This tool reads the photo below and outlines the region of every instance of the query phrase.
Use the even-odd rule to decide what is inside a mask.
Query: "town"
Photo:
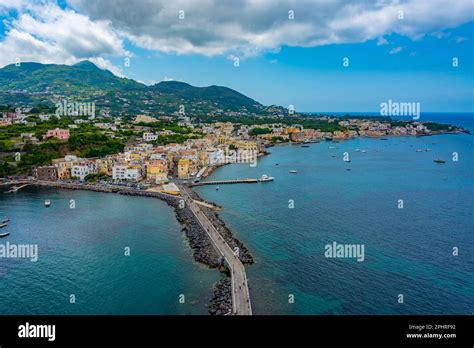
[[[6,130],[0,139],[4,172],[5,177],[27,177],[31,180],[76,183],[91,183],[105,185],[121,185],[175,195],[180,194],[177,184],[188,184],[197,183],[219,166],[230,163],[247,163],[255,166],[258,157],[266,154],[266,148],[279,144],[300,144],[324,141],[338,141],[359,137],[422,136],[442,131],[458,131],[455,127],[411,121],[394,121],[376,118],[343,118],[321,115],[311,118],[297,118],[273,120],[269,123],[256,122],[252,124],[234,122],[205,122],[182,115],[153,117],[146,115],[138,115],[131,119],[120,117],[100,116],[93,118],[73,116],[59,117],[53,113],[32,114],[33,108],[21,108],[11,112],[0,113],[0,127]],[[52,153],[51,158],[43,158],[38,162],[32,161],[28,152],[35,148],[41,151],[42,147],[60,149]],[[101,139],[99,146],[112,141],[117,146],[108,146],[106,151],[93,151],[95,138]],[[87,156],[81,156],[81,146],[93,147],[82,153]],[[29,160],[29,165],[21,166]],[[307,125],[320,126],[311,128]]]

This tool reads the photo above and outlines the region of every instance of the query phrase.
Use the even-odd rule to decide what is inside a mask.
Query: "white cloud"
[[[396,47],[392,49],[389,52],[390,55],[393,55],[401,52],[404,49],[401,47]]]
[[[45,4],[23,5],[17,18],[11,19],[7,24],[7,31],[3,39],[0,43],[0,66],[11,64],[18,58],[23,62],[32,61],[44,63],[58,63],[73,64],[88,58],[102,68],[106,68],[122,76],[120,68],[115,67],[105,56],[127,56],[131,54],[123,48],[122,40],[114,31],[107,21],[91,21],[88,17],[71,10],[64,10],[52,3]]]
[[[463,24],[474,19],[474,3],[470,0],[459,0],[452,2],[441,0],[355,0],[311,1],[289,0],[268,1],[264,0],[235,0],[231,1],[213,0],[136,0],[69,0],[69,5],[65,10],[50,0],[40,0],[34,3],[24,0],[0,0],[0,14],[8,8],[16,8],[19,16],[12,18],[5,14],[6,32],[0,43],[0,66],[12,63],[17,57],[24,61],[36,61],[44,63],[61,63],[72,64],[84,59],[88,59],[121,75],[122,69],[112,64],[111,57],[131,56],[124,47],[123,40],[129,40],[133,45],[158,52],[180,54],[197,54],[211,56],[238,57],[242,59],[265,52],[277,53],[283,46],[311,47],[321,45],[347,43],[357,43],[378,39],[377,44],[382,45],[388,43],[384,36],[396,33],[415,39]],[[294,10],[294,19],[288,19],[288,10]],[[183,20],[178,17],[181,10],[186,14]],[[403,19],[399,19],[400,10],[403,14]]]
[[[71,4],[95,20],[108,20],[125,37],[138,46],[167,53],[186,54],[196,53],[209,56],[233,54],[240,57],[250,56],[268,50],[276,52],[284,45],[305,47],[329,44],[363,42],[380,37],[379,42],[383,42],[383,35],[396,33],[417,39],[428,33],[460,25],[474,19],[474,6],[472,0],[447,1],[443,0],[381,0],[373,1],[359,0],[309,1],[287,0],[272,1],[244,0],[223,1],[219,0],[156,0],[150,1],[108,0],[70,0]],[[294,10],[294,19],[290,20],[287,15],[289,10]],[[185,15],[184,19],[178,18],[181,9]],[[399,19],[400,10],[403,14],[403,19]]]

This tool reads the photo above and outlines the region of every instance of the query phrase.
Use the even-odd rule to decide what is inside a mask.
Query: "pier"
[[[238,257],[236,256],[231,248],[200,208],[191,197],[186,186],[180,186],[180,191],[183,198],[186,202],[199,223],[205,231],[216,248],[224,258],[229,266],[231,275],[232,293],[232,301],[233,309],[232,314],[237,315],[252,315],[252,311],[248,286],[248,283],[244,266]]]
[[[207,181],[194,183],[190,184],[190,186],[194,186],[213,185],[229,184],[248,183],[257,183],[260,181],[257,179],[253,179],[249,178],[247,179],[243,179],[225,180],[221,180]]]
[[[27,183],[24,184],[20,186],[14,186],[9,189],[6,193],[12,193],[16,192],[21,189],[25,187],[29,186],[29,184],[25,184]]]

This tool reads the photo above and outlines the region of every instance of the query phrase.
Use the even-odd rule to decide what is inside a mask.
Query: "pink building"
[[[48,138],[53,137],[64,140],[68,140],[70,136],[69,130],[67,129],[63,129],[55,128],[57,129],[49,130],[48,130],[45,137]]]

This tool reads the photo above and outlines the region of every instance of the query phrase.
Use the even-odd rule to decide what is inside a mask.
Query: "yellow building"
[[[178,163],[178,178],[181,179],[188,179],[189,177],[190,164],[190,160],[188,159],[180,159]]]
[[[145,162],[146,166],[146,178],[149,180],[153,180],[157,182],[167,180],[168,170],[167,166],[166,161],[162,160],[150,160],[152,161],[147,161]]]
[[[237,141],[236,144],[235,144],[238,149],[244,151],[254,151],[258,150],[258,146],[257,142],[253,141]]]
[[[105,158],[101,159],[97,159],[96,161],[97,169],[98,173],[104,175],[108,176],[112,176],[112,171],[113,163],[112,159],[108,158]]]
[[[74,164],[70,161],[66,161],[62,158],[58,159],[54,159],[52,162],[53,164],[57,169],[58,175],[58,179],[60,180],[64,180],[72,178],[71,177],[71,172],[72,164]]]

